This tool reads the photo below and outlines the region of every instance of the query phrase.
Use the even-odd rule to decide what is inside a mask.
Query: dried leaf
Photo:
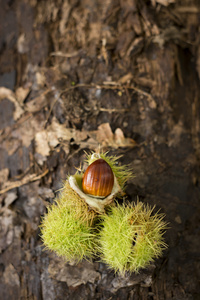
[[[3,278],[6,285],[14,287],[15,286],[20,287],[20,281],[19,276],[16,270],[12,264],[9,264],[6,268],[3,274]]]
[[[169,41],[172,40],[181,40],[183,35],[183,34],[178,28],[174,26],[171,26],[167,28],[163,30],[164,31],[160,34],[155,36],[153,40],[154,40],[154,43],[158,43],[161,48],[163,48],[164,44]]]
[[[125,138],[123,133],[121,129],[119,128],[118,127],[115,131],[114,137],[116,144],[120,144],[118,145],[122,144]]]
[[[59,124],[56,119],[57,118],[53,118],[51,125],[48,126],[48,128],[37,133],[36,134],[35,136],[36,152],[42,155],[43,156],[48,156],[50,152],[51,148],[55,148],[60,142],[62,140],[68,142],[72,139],[78,144],[87,138],[88,134],[86,131],[82,131],[65,127],[65,125]]]
[[[171,3],[175,3],[177,1],[175,0],[156,0],[156,2],[164,6],[167,6],[171,4]],[[153,3],[154,5],[154,0]]]
[[[5,203],[5,207],[7,207],[14,202],[17,198],[18,197],[16,192],[9,192],[6,197],[4,201]]]
[[[67,282],[68,286],[75,287],[79,286],[88,282],[93,283],[100,279],[100,273],[95,270],[95,266],[89,262],[87,261],[80,262],[77,268],[75,268],[72,266],[63,262],[63,260],[59,258],[55,258],[57,259],[51,260],[48,270],[52,277],[62,282]]]
[[[48,156],[50,152],[50,148],[48,144],[48,137],[47,132],[48,131],[44,130],[39,132],[35,134],[35,140],[36,152],[42,155],[43,156]]]
[[[19,104],[16,98],[14,93],[9,89],[4,87],[0,87],[0,100],[6,98],[10,100],[15,106],[15,110],[13,116],[14,120],[18,120],[23,113],[24,112],[20,105]]]
[[[126,54],[128,56],[132,55],[130,54],[134,55],[138,54],[142,49],[144,45],[144,41],[143,37],[137,37],[139,38],[135,38],[129,47]]]
[[[72,138],[74,137],[75,129],[66,128],[65,125],[59,124],[56,119],[57,118],[53,118],[51,125],[49,126],[47,130],[48,134],[49,141],[51,145],[51,146],[55,147],[59,142],[59,139],[62,139],[68,141]]]
[[[98,130],[96,136],[96,137],[98,141],[98,142],[103,143],[108,143],[113,140],[113,134],[109,123],[104,123],[99,126],[98,125]]]
[[[15,94],[16,94],[16,98],[17,98],[19,104],[22,105],[23,105],[23,103],[30,91],[30,89],[28,88],[19,87],[18,89],[17,87]]]
[[[128,83],[133,79],[133,75],[130,73],[129,73],[125,75],[119,79],[118,83],[123,84]]]
[[[25,119],[19,128],[16,128],[16,129],[12,131],[12,136],[21,140],[23,144],[25,147],[29,147],[30,144],[34,138],[36,133],[41,131],[44,128],[45,120],[42,120],[42,118],[38,119],[39,118],[34,118],[28,117],[28,119]]]
[[[179,122],[173,126],[171,132],[169,133],[168,146],[171,147],[175,147],[179,145],[182,134],[186,133],[185,132],[185,130],[183,124],[181,120],[179,120]]]
[[[109,123],[103,123],[98,127],[98,131],[96,133],[96,139],[102,146],[115,148],[122,147],[133,147],[136,145],[135,141],[129,138],[125,138],[123,133],[121,129],[119,128],[116,129],[114,135],[112,131]]]
[[[0,253],[8,247],[13,241],[13,226],[14,212],[6,208],[5,209],[1,214],[0,219],[0,227],[1,231],[0,240]]]
[[[26,111],[33,113],[39,111],[44,107],[47,105],[47,101],[48,101],[46,97],[44,96],[47,94],[48,90],[44,92],[39,96],[35,98],[31,101],[27,102],[25,106]]]
[[[0,170],[0,184],[3,184],[8,180],[9,170],[8,168],[3,168],[5,169]]]

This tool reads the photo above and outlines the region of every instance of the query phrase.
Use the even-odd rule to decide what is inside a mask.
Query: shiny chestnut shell
[[[95,196],[100,196],[104,197],[108,196],[111,192],[114,184],[114,177],[112,169],[106,161],[102,159],[99,159],[95,161],[90,165],[89,165],[83,177],[82,184],[82,189],[84,193],[89,194]]]

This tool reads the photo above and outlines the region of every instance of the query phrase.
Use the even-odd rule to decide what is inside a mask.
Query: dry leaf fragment
[[[68,143],[72,139],[78,144],[79,144],[88,137],[88,133],[85,131],[75,130],[77,129],[66,128],[65,125],[59,124],[55,118],[53,118],[51,125],[48,126],[48,128],[37,133],[35,135],[36,152],[40,154],[44,157],[49,155],[51,148],[55,148],[60,142],[60,140],[67,141]]]
[[[5,169],[0,170],[0,184],[3,184],[8,180],[9,170],[8,168],[3,168]]]
[[[105,61],[107,66],[108,66],[109,60],[108,59],[108,55],[106,47],[106,42],[107,42],[105,38],[102,39],[102,43],[101,52],[103,57]]]
[[[127,83],[128,81],[128,83],[133,79],[133,75],[130,73],[129,73],[125,75],[118,80],[118,83],[123,84]]]
[[[23,110],[16,99],[15,94],[9,89],[4,87],[0,87],[0,101],[5,98],[9,99],[15,106],[15,110],[13,116],[13,117],[15,121],[18,120],[23,113],[24,112]]]
[[[16,94],[16,98],[17,98],[19,104],[22,105],[23,105],[23,103],[30,91],[30,88],[26,88],[20,87],[18,89],[17,87],[15,94]]]
[[[15,201],[18,197],[16,192],[9,192],[6,197],[4,201],[5,205],[5,207],[7,207]]]
[[[62,282],[67,282],[68,286],[76,287],[86,283],[88,282],[93,283],[99,280],[100,276],[99,272],[96,272],[94,265],[87,261],[86,260],[80,263],[79,264],[77,268],[72,268],[73,264],[71,263],[66,264],[63,260],[64,259],[57,258],[52,260],[51,261],[48,269],[49,275],[50,273],[53,278]]]
[[[171,3],[175,3],[176,0],[156,0],[156,2],[160,4],[164,6],[167,6],[171,4]],[[153,5],[156,5],[154,4],[155,2],[155,1],[152,1]]]
[[[98,130],[96,136],[97,140],[99,141],[97,142],[104,143],[109,143],[109,141],[113,140],[113,134],[109,123],[104,123],[98,126]]]
[[[17,49],[20,54],[23,54],[29,52],[29,49],[28,40],[25,34],[23,32],[19,37],[17,41]]]
[[[154,43],[155,43],[159,44],[160,48],[163,48],[164,44],[169,41],[172,40],[181,40],[183,35],[183,32],[178,29],[174,26],[171,26],[163,30],[161,34],[156,35],[153,39]]]
[[[10,263],[5,269],[5,270],[3,274],[3,278],[5,283],[9,288],[9,286],[14,287],[20,287],[20,281],[19,276],[16,270],[12,264]]]
[[[129,138],[125,138],[122,130],[120,129],[122,128],[117,128],[115,131],[114,136],[114,140],[117,146],[118,144],[120,148],[121,147],[133,147],[137,144],[136,143],[133,139]]]
[[[29,115],[24,117],[24,118],[23,122],[21,122],[20,127],[18,127],[12,131],[12,137],[21,140],[23,144],[25,147],[29,147],[30,144],[34,138],[36,133],[42,130],[44,126],[44,122],[46,122],[40,118],[41,119],[30,117],[32,116],[31,114]]]
[[[125,138],[122,130],[119,128],[116,129],[114,135],[112,131],[109,123],[103,123],[98,127],[98,131],[96,131],[96,138],[98,142],[99,143],[103,146],[116,148],[121,147],[133,147],[136,145],[135,141],[129,138]]]
[[[135,55],[139,53],[142,49],[144,45],[144,41],[143,37],[138,37],[137,39],[136,37],[130,45],[127,51],[126,55],[129,56],[132,54],[133,55]]]
[[[35,140],[36,152],[42,155],[43,156],[48,156],[50,152],[50,148],[48,144],[48,136],[46,131],[45,130],[38,132],[35,136]]]
[[[13,221],[15,213],[9,209],[7,208],[3,209],[5,210],[1,210],[0,221],[0,227],[1,231],[0,240],[0,253],[8,247],[13,241]]]
[[[32,113],[37,112],[42,110],[42,108],[46,106],[48,101],[47,97],[46,96],[46,95],[48,91],[48,90],[44,92],[40,95],[41,96],[36,97],[32,100],[25,104],[25,110]]]
[[[56,119],[57,118],[53,118],[51,125],[48,127],[47,132],[48,130],[48,135],[52,137],[53,133],[54,135],[54,137],[58,139],[57,140],[61,139],[65,140],[69,140],[68,141],[73,137],[75,129],[66,128],[65,125],[59,124]]]
[[[117,145],[118,143],[119,145],[122,144],[125,138],[123,133],[121,129],[119,128],[118,128],[115,130],[114,139]]]

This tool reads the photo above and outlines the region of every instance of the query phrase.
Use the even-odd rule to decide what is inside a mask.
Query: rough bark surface
[[[0,12],[0,275],[0,300],[33,299],[74,299],[152,299],[156,300],[169,299],[183,300],[200,299],[200,254],[200,104],[200,9],[199,0],[82,0],[51,0],[47,1],[31,0],[2,0]],[[48,203],[52,203],[67,174],[73,174],[85,157],[84,150],[96,150],[99,146],[115,155],[125,155],[120,159],[121,163],[130,164],[136,177],[129,181],[126,191],[128,201],[134,201],[138,198],[164,212],[170,227],[165,236],[169,247],[161,258],[147,270],[122,278],[109,270],[106,265],[98,262],[84,262],[74,265],[65,262],[54,254],[44,251],[41,241],[39,225]]]

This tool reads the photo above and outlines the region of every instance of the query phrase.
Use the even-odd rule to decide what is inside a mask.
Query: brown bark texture
[[[200,0],[42,0],[2,0],[0,12],[0,285],[0,300],[41,300],[120,299],[185,300],[200,299],[200,100]],[[165,220],[170,224],[165,236],[168,247],[163,256],[138,274],[128,274],[123,278],[109,270],[107,266],[97,260],[80,262],[77,266],[70,263],[44,249],[40,236],[40,223],[48,205],[53,202],[67,175],[73,174],[84,161],[86,151],[98,149],[99,145],[112,155],[121,155],[120,164],[130,164],[135,176],[127,184],[126,192],[128,201],[142,200],[166,214]]]

